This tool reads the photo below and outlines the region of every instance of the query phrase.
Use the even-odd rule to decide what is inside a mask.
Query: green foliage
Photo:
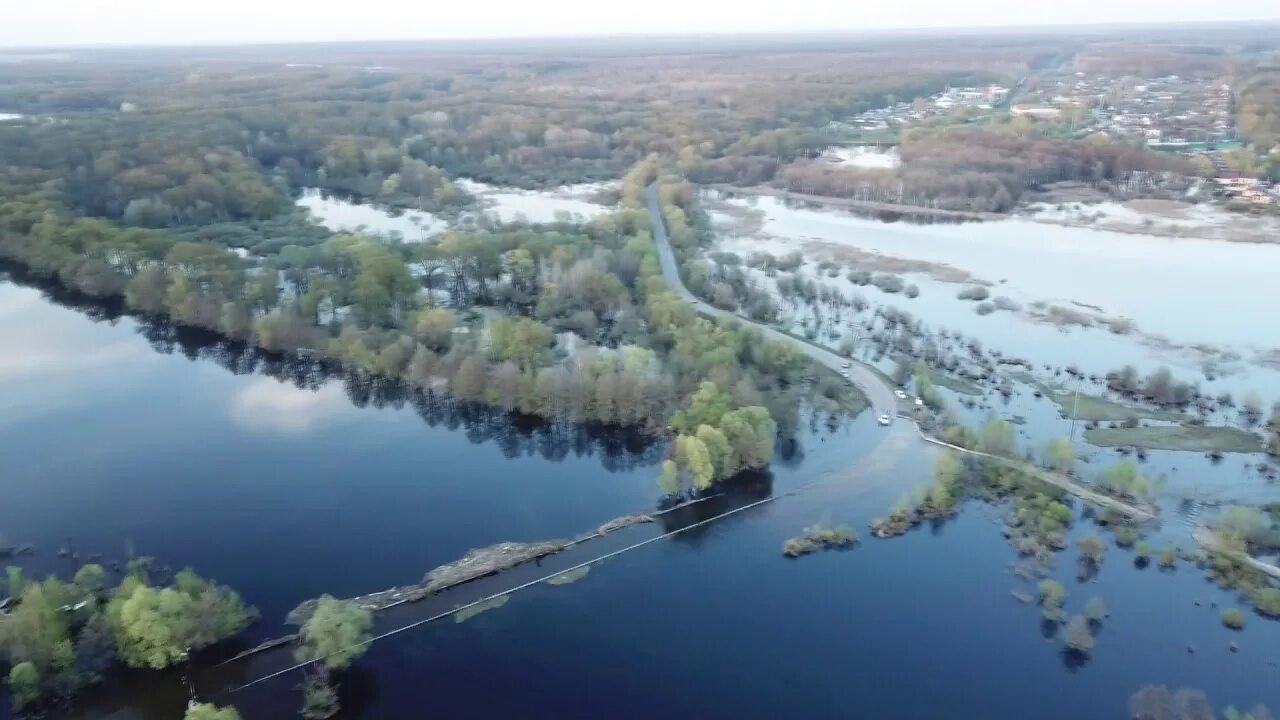
[[[8,682],[14,708],[19,711],[38,701],[41,696],[41,692],[39,672],[35,664],[29,661],[24,661],[13,665],[8,676]]]
[[[1010,423],[1000,420],[991,420],[983,427],[979,440],[980,449],[985,452],[996,455],[1008,456],[1012,455],[1015,449],[1014,440],[1014,428]]]
[[[677,495],[680,491],[679,470],[674,460],[668,459],[663,461],[663,471],[657,481],[659,488],[667,495]]]
[[[160,588],[151,587],[136,577],[126,579],[118,589],[108,609],[120,656],[129,666],[161,669],[186,659],[191,651],[205,647],[237,634],[256,617],[256,611],[246,607],[235,592],[202,579],[188,569],[178,573],[174,587]]]
[[[121,657],[129,666],[161,669],[186,659],[191,648],[191,597],[171,588],[158,589],[143,585],[138,587],[120,603],[117,617],[116,636]]]
[[[1055,438],[1048,442],[1045,449],[1045,456],[1046,462],[1051,469],[1061,473],[1070,473],[1074,468],[1076,461],[1076,455],[1072,443],[1064,438]]]
[[[1046,619],[1057,621],[1063,617],[1062,609],[1065,603],[1066,593],[1065,588],[1058,581],[1051,579],[1043,579],[1038,586],[1039,600],[1043,614]]]
[[[551,329],[538,321],[527,318],[494,318],[488,324],[490,346],[495,358],[502,360],[510,360],[522,367],[535,367],[543,364],[548,360],[553,338]]]
[[[190,704],[184,716],[184,720],[240,720],[240,714],[232,707],[228,707],[220,708],[212,704],[200,703]]]
[[[1078,540],[1076,544],[1082,559],[1095,565],[1100,564],[1104,556],[1107,547],[1105,541],[1097,535],[1088,535]]]
[[[338,699],[336,693],[330,684],[327,673],[323,672],[308,676],[302,687],[303,699],[302,716],[308,720],[325,720],[335,715],[339,709]]]
[[[1212,528],[1222,535],[1228,535],[1246,544],[1257,542],[1267,536],[1272,526],[1271,518],[1258,508],[1250,506],[1229,506],[1223,510],[1221,514],[1210,522]]]
[[[294,653],[299,662],[319,662],[328,670],[341,669],[363,654],[367,649],[371,637],[372,619],[370,612],[349,601],[344,601],[325,595],[317,601],[314,611],[301,628],[298,646]]]
[[[96,596],[102,593],[106,586],[106,570],[100,565],[91,563],[83,566],[75,573],[73,583],[78,591],[87,597]]]
[[[1271,618],[1280,618],[1280,588],[1266,587],[1257,587],[1247,593],[1249,601],[1257,611]]]
[[[1103,473],[1098,484],[1100,488],[1113,494],[1132,499],[1139,499],[1147,496],[1150,491],[1150,485],[1146,479],[1131,460],[1125,459],[1117,462],[1106,469]]]
[[[1230,608],[1223,611],[1221,618],[1222,622],[1226,627],[1237,630],[1242,629],[1245,625],[1245,617],[1243,612],[1235,608]]]

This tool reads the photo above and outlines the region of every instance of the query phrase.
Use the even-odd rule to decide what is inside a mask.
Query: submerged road
[[[729,318],[758,329],[767,337],[775,341],[792,343],[814,361],[837,372],[844,372],[844,362],[851,362],[848,371],[850,380],[861,391],[877,414],[886,414],[892,419],[897,413],[898,403],[892,387],[885,379],[865,365],[790,336],[768,325],[762,324],[708,304],[692,294],[680,278],[676,261],[665,227],[657,191],[657,184],[647,187],[646,195],[648,212],[650,216],[662,274],[680,297],[691,304],[696,310],[705,315]]]

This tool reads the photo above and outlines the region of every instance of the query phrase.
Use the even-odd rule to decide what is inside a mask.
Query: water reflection
[[[312,355],[275,355],[204,330],[176,325],[160,317],[127,316],[119,300],[100,301],[23,273],[19,268],[0,266],[21,297],[31,291],[30,299],[0,306],[0,320],[7,320],[6,307],[17,317],[34,309],[37,297],[79,312],[94,321],[116,327],[125,317],[156,353],[212,363],[236,375],[264,376],[234,390],[227,413],[235,423],[249,430],[269,430],[294,434],[309,431],[338,416],[347,404],[358,408],[393,409],[411,408],[428,426],[462,431],[472,444],[495,442],[507,458],[538,456],[551,461],[598,455],[605,470],[623,472],[657,462],[665,451],[665,440],[630,428],[549,420],[458,401],[447,395],[414,389],[396,380],[346,370]],[[87,350],[83,339],[67,333],[65,347],[57,357],[9,351],[0,361],[0,382],[6,367],[73,370],[100,366],[109,360],[124,365],[145,357],[136,344],[119,339]],[[32,327],[33,337],[15,343],[15,348],[46,345],[59,335],[47,333],[46,317],[33,314],[22,322]]]

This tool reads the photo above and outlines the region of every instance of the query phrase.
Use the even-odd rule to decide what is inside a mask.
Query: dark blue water
[[[1015,601],[1009,591],[1033,589],[1009,572],[1015,556],[999,534],[999,510],[972,504],[956,520],[891,541],[865,540],[858,549],[788,561],[778,552],[782,541],[817,521],[862,527],[929,476],[934,452],[864,417],[835,431],[806,432],[750,489],[753,499],[805,486],[803,492],[608,560],[572,586],[535,586],[463,624],[442,621],[379,643],[343,679],[344,717],[639,717],[773,718],[813,714],[873,718],[1124,718],[1128,695],[1147,682],[1203,687],[1218,704],[1279,703],[1280,625],[1252,616],[1244,633],[1228,632],[1217,619],[1231,596],[1208,585],[1194,567],[1168,573],[1133,567],[1132,556],[1112,548],[1096,581],[1076,585],[1073,553],[1061,556],[1056,573],[1068,588],[1069,613],[1099,594],[1111,610],[1089,663],[1064,660],[1061,638],[1043,636],[1038,609]],[[154,555],[163,565],[186,565],[239,589],[265,616],[249,638],[273,635],[296,602],[324,593],[351,595],[407,582],[479,544],[574,535],[616,515],[657,508],[656,468],[662,445],[618,431],[526,423],[357,383],[328,380],[313,367],[284,367],[125,319],[95,322],[81,310],[58,306],[28,287],[0,283],[0,531],[13,542],[35,542],[41,551],[25,565],[33,575],[73,567],[53,553],[67,541],[82,555]],[[80,717],[175,717],[171,694],[144,689],[177,680],[162,673],[83,702]],[[215,699],[236,704],[246,718],[293,718],[299,701],[294,675]],[[638,528],[644,538],[672,527]]]

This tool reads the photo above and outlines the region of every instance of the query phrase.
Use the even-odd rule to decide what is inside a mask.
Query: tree
[[[703,424],[698,426],[695,436],[704,444],[708,452],[717,479],[722,479],[732,476],[738,471],[737,458],[729,442],[721,431],[711,426]]]
[[[1076,458],[1074,448],[1069,440],[1062,438],[1055,438],[1048,442],[1045,449],[1045,455],[1048,465],[1054,470],[1061,473],[1070,473],[1075,466]]]
[[[19,711],[39,700],[41,693],[39,672],[33,662],[26,661],[15,664],[11,669],[8,678],[8,682],[14,708]]]
[[[1010,423],[999,420],[991,420],[984,426],[980,437],[981,449],[985,452],[996,455],[1010,455],[1014,450],[1014,429]]]
[[[695,489],[702,490],[709,488],[715,479],[715,471],[706,445],[698,438],[694,436],[682,435],[677,438],[676,455],[678,459],[678,464],[689,472]]]
[[[1120,496],[1136,499],[1144,497],[1149,493],[1150,487],[1148,482],[1131,460],[1126,459],[1117,462],[1104,471],[1099,483],[1102,488]]]
[[[301,628],[295,656],[299,662],[317,662],[330,671],[343,668],[366,651],[371,638],[372,617],[369,611],[350,601],[344,601],[325,595],[316,602],[314,611]]]
[[[429,308],[418,313],[414,327],[414,335],[422,344],[436,352],[445,352],[450,348],[455,324],[455,317],[451,311],[441,308]]]
[[[192,597],[172,588],[157,589],[144,585],[138,585],[119,606],[115,627],[117,645],[121,657],[129,666],[162,669],[186,659],[192,647],[193,632],[191,620]]]
[[[198,703],[189,705],[183,720],[240,720],[240,714],[232,707],[220,708],[211,704]]]
[[[77,590],[87,597],[95,597],[103,592],[106,582],[106,571],[101,565],[90,563],[81,567],[74,576],[73,583]]]
[[[1067,626],[1065,640],[1067,647],[1074,652],[1087,655],[1092,651],[1095,641],[1087,620],[1083,616],[1077,615],[1072,617]]]
[[[50,580],[44,583],[34,582],[26,584],[22,592],[20,601],[0,627],[0,643],[13,665],[29,661],[40,671],[48,670],[63,651],[64,646],[69,646],[70,637],[66,619],[60,608],[68,598],[62,584],[55,580]]]
[[[679,471],[676,463],[672,460],[668,459],[663,462],[663,471],[657,481],[659,487],[666,495],[673,496],[680,493]]]
[[[256,610],[245,605],[239,595],[230,588],[210,582],[197,575],[188,567],[179,572],[175,579],[175,588],[191,597],[190,614],[190,644],[195,648],[208,646],[237,634],[246,628],[257,616]]]

